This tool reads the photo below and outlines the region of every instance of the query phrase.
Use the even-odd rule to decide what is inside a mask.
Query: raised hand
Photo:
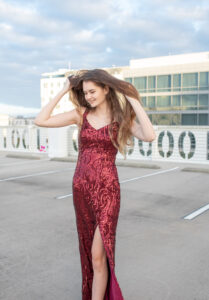
[[[71,87],[70,81],[69,78],[67,78],[64,85],[62,89],[63,92],[66,93],[70,91]]]

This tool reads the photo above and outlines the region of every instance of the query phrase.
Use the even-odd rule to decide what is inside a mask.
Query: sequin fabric
[[[116,231],[120,207],[120,185],[117,170],[115,163],[116,155],[118,150],[113,144],[110,138],[108,131],[109,124],[96,130],[87,120],[88,108],[86,108],[83,117],[83,122],[78,139],[78,144],[79,150],[77,163],[72,183],[73,197],[78,235],[80,258],[81,262],[82,280],[82,300],[91,300],[92,294],[93,270],[91,249],[95,230],[98,224],[107,256],[108,274],[108,281],[106,290],[104,300],[124,300],[122,293],[115,274],[115,253]],[[113,122],[113,136],[116,141],[119,126],[118,122]]]

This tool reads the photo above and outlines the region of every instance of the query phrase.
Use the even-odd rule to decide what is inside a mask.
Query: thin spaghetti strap
[[[88,113],[88,108],[86,108],[83,114],[83,124],[86,120],[86,116]]]
[[[80,134],[83,129],[85,125],[84,125],[86,121],[86,116],[88,108],[87,107],[82,115],[82,122],[81,127],[80,125],[78,131],[79,141],[79,145],[80,143]]]
[[[83,119],[82,122],[81,130],[83,127],[83,126],[86,121],[86,116],[88,112],[88,108],[86,108],[82,116]]]
[[[84,112],[83,117],[87,117],[86,116],[88,112],[88,109],[87,106]]]

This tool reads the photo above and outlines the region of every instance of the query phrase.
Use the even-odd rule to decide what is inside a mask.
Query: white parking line
[[[157,172],[145,175],[138,177],[137,177],[130,179],[124,180],[119,183],[122,183],[127,182],[140,179],[143,178],[152,176],[160,174],[165,173],[176,170],[177,169],[179,169],[179,167],[175,167],[175,168],[170,169]]]
[[[190,214],[184,217],[184,219],[190,220],[194,219],[194,218],[208,210],[209,210],[209,204],[208,204],[204,206]]]
[[[145,175],[138,177],[133,178],[131,179],[120,181],[120,184],[123,183],[131,181],[136,180],[147,177],[156,175],[160,174],[165,173],[176,170],[177,169],[179,169],[179,167],[175,167],[175,168],[170,169],[157,172]],[[72,196],[72,194],[67,194],[69,195],[66,195],[55,197],[55,199],[61,199]]]
[[[72,194],[67,194],[67,195],[55,197],[55,199],[61,199],[66,198],[72,196]]]
[[[76,168],[68,168],[66,169],[57,170],[53,171],[43,172],[37,173],[26,175],[14,177],[10,177],[5,179],[0,179],[0,182],[8,181],[12,181],[13,180],[25,178],[38,176],[51,174],[64,172],[69,170],[73,170]]]
[[[0,164],[0,167],[5,166],[10,166],[17,165],[28,164],[40,162],[44,161],[48,161],[51,159],[42,159],[40,160],[36,160],[30,161],[32,160],[28,161],[20,162],[12,163]]]

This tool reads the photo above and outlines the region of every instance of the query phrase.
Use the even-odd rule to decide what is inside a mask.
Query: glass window
[[[154,118],[157,125],[170,125],[171,121],[171,116],[170,116],[167,114],[159,114],[158,116],[157,114],[155,118]]]
[[[155,125],[181,125],[181,115],[179,114],[151,114],[150,116],[149,114],[152,124]]]
[[[181,74],[173,74],[173,87],[180,87],[181,85]]]
[[[182,95],[182,109],[197,109],[197,95]]]
[[[174,95],[173,97],[173,101],[172,105],[176,107],[180,107],[181,105],[180,100],[181,102],[180,95]]]
[[[180,113],[178,114],[171,114],[172,119],[171,120],[171,124],[169,125],[181,125],[181,114]]]
[[[174,74],[173,77],[173,90],[176,91],[180,91],[181,89],[181,74]]]
[[[125,82],[126,81],[130,83],[132,83],[132,78],[125,78]]]
[[[209,125],[208,122],[208,114],[199,114],[199,120],[198,125]]]
[[[155,96],[151,96],[147,97],[148,99],[148,101],[147,105],[150,109],[151,108],[155,107]]]
[[[203,95],[199,95],[199,109],[208,109],[208,94],[201,94]]]
[[[198,85],[198,73],[184,73],[183,76],[183,90],[196,90]]]
[[[142,92],[146,92],[146,90],[147,78],[145,77],[135,77],[134,80],[134,85],[136,88],[137,89],[141,91]]]
[[[155,92],[156,82],[156,76],[149,76],[148,79],[148,88],[149,92]]]
[[[141,97],[141,99],[143,103],[143,104],[146,108],[146,97]]]
[[[171,105],[171,96],[157,96],[157,107],[170,107]]]
[[[150,120],[152,122],[153,115],[148,113],[147,113]]]
[[[202,88],[208,88],[208,72],[200,72],[199,86]]]
[[[171,75],[160,75],[158,76],[157,77],[157,87],[158,91],[170,91],[171,85]]]
[[[197,125],[197,114],[182,114],[182,125]]]

